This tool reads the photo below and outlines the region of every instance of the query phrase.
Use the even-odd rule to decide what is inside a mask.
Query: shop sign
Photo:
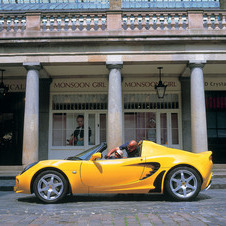
[[[101,79],[73,79],[67,80],[55,79],[51,84],[51,91],[80,91],[78,92],[87,91],[107,91],[108,85],[107,80],[105,79],[99,80]]]
[[[155,85],[157,85],[159,81],[158,78],[146,79],[148,78],[143,79],[137,78],[130,79],[132,78],[126,78],[123,82],[123,90],[128,91],[154,91],[155,89]],[[166,85],[167,85],[167,90],[180,90],[180,83],[178,79],[179,78],[165,78],[167,79],[162,79],[163,84]]]
[[[9,92],[25,92],[26,88],[26,80],[5,80],[4,83],[8,88],[9,86]]]
[[[63,91],[67,92],[74,91],[82,92],[93,91],[108,91],[108,80],[103,78],[104,79],[100,79],[96,78],[98,79],[70,79],[64,80],[58,79],[54,79],[52,83],[51,84],[51,91]],[[154,91],[156,83],[157,84],[158,84],[158,80],[157,78],[153,79],[149,79],[145,78],[141,79],[133,78],[134,79],[128,78],[124,78],[122,84],[122,90],[125,91]],[[168,86],[167,87],[168,90],[180,90],[180,83],[178,79],[179,78],[168,78],[163,81],[163,83]]]
[[[226,90],[226,78],[222,77],[223,78],[205,78],[204,80],[205,90],[211,90],[209,91],[214,90],[218,91],[221,90]]]

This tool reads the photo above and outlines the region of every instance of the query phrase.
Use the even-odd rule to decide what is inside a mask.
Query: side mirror
[[[96,152],[98,153],[94,153],[91,157],[90,160],[93,161],[98,160],[96,159],[101,159],[102,156],[100,152]]]

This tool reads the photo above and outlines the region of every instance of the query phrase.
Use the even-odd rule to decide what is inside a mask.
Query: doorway
[[[216,163],[226,163],[226,91],[207,91],[206,94],[206,101],[207,117],[207,121],[208,143],[209,148],[213,153],[213,162]]]
[[[25,93],[8,93],[7,95],[0,99],[1,106],[0,113],[0,165],[22,165],[22,150],[23,132],[24,110],[24,103]]]

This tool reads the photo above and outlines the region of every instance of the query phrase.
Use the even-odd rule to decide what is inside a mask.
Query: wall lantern
[[[9,88],[8,87],[4,85],[3,80],[3,73],[5,70],[4,69],[0,69],[2,76],[1,75],[2,79],[1,77],[0,90],[0,94],[1,96],[5,96],[8,92]]]
[[[155,85],[155,88],[157,92],[158,98],[164,98],[165,93],[167,85],[164,85],[161,80],[161,71],[163,68],[164,67],[159,67],[157,68],[159,71],[159,77],[160,79],[158,85]]]

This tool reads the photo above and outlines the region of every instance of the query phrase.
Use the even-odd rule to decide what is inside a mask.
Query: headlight
[[[34,163],[27,165],[21,173],[22,174],[29,169],[38,163],[39,162],[34,162]]]

